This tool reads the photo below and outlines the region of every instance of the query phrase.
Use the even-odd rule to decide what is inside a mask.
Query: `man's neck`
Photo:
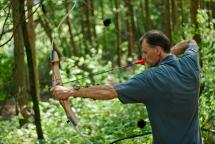
[[[172,54],[170,53],[162,53],[161,56],[160,60],[161,60],[170,55]]]

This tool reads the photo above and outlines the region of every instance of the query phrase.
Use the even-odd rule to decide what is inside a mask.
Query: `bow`
[[[52,68],[52,86],[61,85],[63,84],[62,81],[59,68],[60,66],[60,60],[59,56],[57,52],[54,48],[54,39],[55,37],[53,33],[53,38],[51,43],[52,45],[52,49],[50,57],[50,60]],[[65,100],[59,100],[59,101],[65,112],[68,119],[68,122],[71,122],[74,127],[74,129],[86,143],[92,143],[86,138],[85,138],[79,130],[77,126],[77,119],[74,112],[73,111],[70,106],[70,103],[69,98]],[[63,22],[66,18],[72,11],[75,7],[77,2],[77,0],[75,0],[73,6],[69,11],[62,19],[59,24],[57,28],[57,30],[59,29]]]
[[[83,140],[87,143],[91,144],[91,142],[83,135],[82,134],[79,130],[77,126],[77,119],[74,112],[73,111],[70,106],[70,103],[69,98],[65,100],[59,100],[59,101],[65,112],[67,116],[68,120],[68,122],[71,122],[74,127],[75,130]],[[60,60],[58,54],[54,49],[54,47],[51,52],[51,57],[50,55],[51,62],[50,60],[52,67],[52,86],[61,85],[62,85],[62,80],[60,74],[59,65],[60,67]]]
[[[58,54],[54,48],[54,40],[55,36],[53,34],[53,38],[51,44],[52,42],[52,49],[50,57],[50,60],[52,68],[52,86],[61,85],[62,85],[62,80],[60,74],[59,65],[60,67],[60,59]],[[60,103],[62,107],[63,107],[68,119],[68,121],[72,123],[75,128],[77,125],[77,119],[74,112],[73,111],[70,106],[70,102],[68,98],[67,100],[59,100]],[[76,5],[76,0],[73,6],[70,10],[62,19],[57,27],[57,31],[59,29],[63,22],[69,14],[70,13],[71,13],[73,9],[74,9]]]
[[[60,66],[60,61],[59,57],[57,53],[54,49],[52,49],[50,59],[51,59],[50,63],[51,61],[52,71],[52,86],[61,85],[62,85],[62,80],[60,75],[59,64]],[[68,119],[68,121],[72,123],[75,128],[77,125],[77,119],[74,112],[73,111],[70,106],[69,99],[69,98],[66,100],[59,100],[60,103],[62,107],[63,107]]]

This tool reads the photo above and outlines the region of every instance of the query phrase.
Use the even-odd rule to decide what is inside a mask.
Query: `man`
[[[200,70],[198,58],[198,46],[194,40],[186,40],[176,45],[171,50],[169,39],[162,33],[158,31],[150,31],[143,36],[140,41],[142,47],[143,55],[146,61],[146,64],[151,68],[138,74],[126,82],[114,86],[108,85],[92,86],[94,87],[76,89],[69,87],[56,86],[51,90],[56,99],[67,99],[71,96],[76,97],[91,98],[101,100],[105,100],[117,98],[123,103],[145,103],[147,110],[149,119],[151,124],[153,136],[153,143],[158,144],[201,144],[201,140],[198,117],[198,104],[200,80]],[[181,58],[176,58],[179,54]]]

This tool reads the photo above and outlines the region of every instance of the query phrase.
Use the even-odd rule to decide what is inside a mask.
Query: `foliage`
[[[10,97],[12,95],[12,91],[11,90],[13,87],[13,81],[12,79],[13,71],[10,70],[14,68],[13,66],[13,62],[12,57],[8,57],[5,53],[0,53],[0,77],[1,75],[0,80],[0,101],[1,101],[5,100],[6,96]]]
[[[109,143],[117,139],[135,134],[140,134],[143,132],[136,125],[137,120],[144,118],[146,119],[146,114],[143,110],[143,104],[131,105],[124,105],[120,104],[118,100],[110,101],[102,101],[85,100],[77,98],[73,100],[73,104],[79,120],[79,126],[80,132],[92,142],[95,143]],[[66,123],[66,118],[64,112],[59,105],[57,101],[50,100],[49,104],[48,102],[40,102],[42,123],[45,135],[45,139],[44,143],[77,143],[84,144],[85,142],[74,130],[71,125]],[[26,124],[23,128],[19,128],[18,117],[15,117],[9,121],[0,121],[1,125],[0,143],[8,144],[19,143],[37,143],[35,132],[35,128],[33,123]],[[151,136],[146,136],[144,137],[140,137],[133,140],[126,140],[122,143],[130,143],[133,141],[140,143],[151,143]],[[150,131],[150,127],[148,123],[145,129],[144,127],[144,131]],[[127,114],[130,113],[130,115]]]
[[[98,84],[112,84],[126,81],[134,75],[146,69],[146,67],[142,66],[129,67],[124,70],[117,69],[113,72],[105,73],[95,76],[96,73],[116,68],[116,50],[114,46],[116,42],[113,2],[106,1],[104,5],[104,14],[101,13],[101,1],[95,1],[95,16],[89,19],[93,19],[96,25],[98,46],[89,43],[89,53],[85,53],[83,42],[86,41],[81,34],[81,22],[83,18],[81,14],[82,2],[78,0],[76,6],[71,14],[74,33],[74,39],[77,45],[79,55],[73,56],[70,49],[70,39],[68,35],[68,26],[64,22],[57,32],[56,28],[65,13],[63,1],[54,1],[44,0],[45,11],[45,15],[55,36],[54,41],[66,58],[63,58],[61,64],[61,74],[64,82],[83,78],[84,77],[90,77],[85,79],[71,83],[65,85],[70,86],[79,85],[83,87]],[[79,119],[79,129],[82,134],[93,143],[97,144],[109,143],[117,139],[147,132],[151,130],[145,107],[141,104],[123,105],[118,100],[106,101],[98,101],[76,98],[71,103]],[[65,114],[58,102],[50,98],[48,102],[41,101],[47,97],[44,93],[50,85],[50,83],[41,84],[41,99],[40,103],[42,126],[44,131],[45,141],[38,141],[35,127],[32,116],[29,123],[20,128],[19,125],[19,116],[15,116],[8,120],[0,120],[0,144],[34,143],[55,144],[73,143],[82,144],[86,143],[74,129],[67,123]],[[186,39],[191,39],[195,33],[200,34],[202,41],[200,48],[200,59],[202,63],[201,90],[199,105],[199,111],[200,125],[202,129],[215,130],[215,52],[214,19],[210,21],[207,10],[199,10],[197,19],[199,26],[197,31],[188,19],[184,18],[183,24],[177,24],[177,29],[173,34],[173,43]],[[13,96],[13,70],[14,66],[13,55],[13,41],[2,47],[0,53],[0,101]],[[40,79],[50,81],[49,74],[50,68],[48,58],[51,47],[51,43],[45,31],[38,21],[38,15],[35,13],[36,33],[36,46],[37,60],[39,67]],[[123,66],[127,65],[127,61],[131,62],[138,58],[135,52],[131,58],[127,58],[127,48],[128,44],[127,39],[126,19],[127,15],[126,7],[120,2],[121,26],[121,31],[119,31],[121,38],[121,47],[122,56],[121,61]],[[150,17],[152,21],[153,28],[162,30],[162,26],[161,21],[163,17],[159,11],[162,6],[160,1],[154,1],[150,3],[151,13]],[[134,1],[133,7],[135,12],[137,25],[136,37],[140,37],[145,32],[143,15],[140,9],[141,1]],[[118,142],[123,144],[144,143],[152,143],[152,134]],[[0,25],[3,25],[9,2],[5,0],[0,0],[0,16]],[[215,140],[214,132],[202,130],[202,134],[204,143],[213,143]],[[1,44],[11,36],[12,18],[5,24],[8,31],[1,39]],[[136,124],[139,119],[143,119],[147,121],[147,126],[143,129],[138,128]],[[189,14],[189,0],[184,1],[184,16]],[[104,27],[102,20],[109,17],[112,21],[109,27]],[[107,41],[107,50],[104,46],[104,31],[106,31]],[[74,5],[74,0],[68,0],[70,8]],[[37,13],[42,14],[41,10]],[[180,21],[183,18],[179,17]]]
[[[214,110],[215,104],[215,56],[214,58],[215,52],[215,40],[213,35],[214,35],[215,30],[213,30],[213,26],[215,22],[214,20],[209,23],[208,22],[209,17],[208,16],[205,10],[200,10],[198,13],[198,17],[197,19],[200,27],[199,28],[199,32],[201,33],[202,43],[200,46],[201,53],[202,67],[202,74],[201,83],[203,87],[204,88],[200,97],[200,110],[199,115],[200,113],[200,119],[201,127],[206,129],[213,130],[215,129],[215,108]],[[211,143],[215,141],[215,138],[213,133],[209,132],[204,132],[203,130],[203,134],[204,140],[208,142],[206,143]]]

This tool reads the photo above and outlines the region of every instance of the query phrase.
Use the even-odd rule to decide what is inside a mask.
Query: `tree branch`
[[[31,15],[25,18],[25,20],[26,20],[31,17],[35,12],[36,14],[36,12],[39,8],[40,7],[42,2],[44,1],[42,0],[40,0],[42,1],[34,5],[35,6],[39,4],[39,6],[33,11]],[[4,42],[5,43],[0,44],[0,48],[1,47],[5,45],[12,40],[12,39],[14,35],[13,33],[10,38]],[[14,31],[15,33],[18,27],[23,21],[21,19],[20,22],[14,27]],[[0,36],[0,40],[2,38],[4,31],[4,27]],[[10,12],[11,11],[7,12],[10,13]]]
[[[11,4],[10,2],[8,11],[7,15],[3,24],[2,31],[0,35],[0,41],[3,35],[5,26],[8,19],[10,15],[10,11],[12,3]]]

